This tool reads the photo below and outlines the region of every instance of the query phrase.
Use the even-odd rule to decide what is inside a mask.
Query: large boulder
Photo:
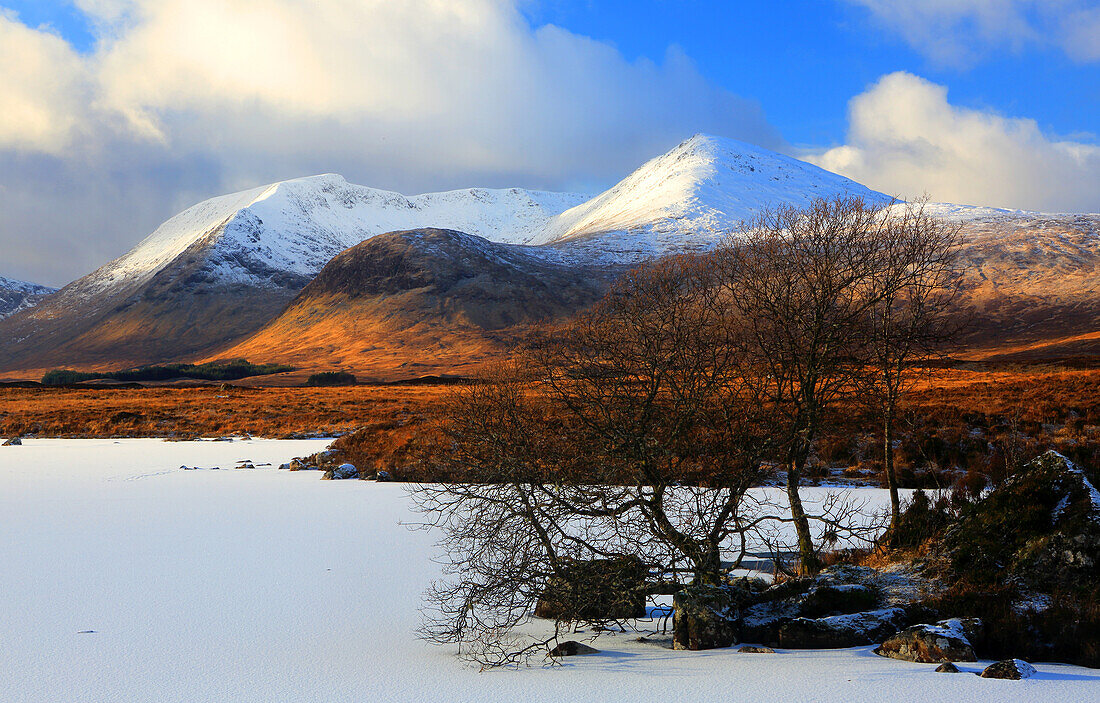
[[[889,638],[873,651],[878,655],[907,661],[929,663],[949,661],[977,661],[970,639],[981,631],[981,620],[973,618],[944,620],[934,624],[918,624],[905,629]]]
[[[987,667],[981,672],[980,677],[987,678],[1018,680],[1029,678],[1037,673],[1036,669],[1031,665],[1025,661],[1018,659],[1011,659],[996,662]]]
[[[621,557],[611,559],[579,560],[568,564],[549,580],[536,605],[535,616],[563,621],[575,621],[594,622],[629,619],[645,617],[646,581],[649,572],[637,557]]]
[[[691,585],[675,594],[673,600],[673,649],[690,650],[701,650],[728,647],[737,642],[738,625],[737,618],[741,599],[739,591],[727,586]]]
[[[1027,465],[1021,473],[1011,478],[969,509],[943,538],[941,548],[953,572],[974,581],[993,583],[1010,582],[1043,594],[1072,583],[1091,589],[1100,571],[1100,493],[1082,469],[1057,452],[1049,451]]]
[[[769,622],[745,625],[741,630],[742,639],[761,642],[769,646],[793,649],[826,649],[862,646],[879,642],[912,621],[908,611],[900,606],[856,613],[830,616],[821,618],[782,618]]]

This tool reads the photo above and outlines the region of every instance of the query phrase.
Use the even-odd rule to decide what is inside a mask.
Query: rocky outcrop
[[[794,649],[829,649],[868,645],[880,641],[912,620],[908,610],[900,607],[894,607],[856,613],[816,618],[784,618],[765,623],[746,625],[741,630],[745,639],[762,642],[770,646]]]
[[[977,660],[970,638],[979,633],[982,626],[980,620],[972,618],[943,620],[935,624],[919,624],[908,628],[892,636],[874,650],[877,655],[908,661],[928,663]]]
[[[535,608],[534,616],[562,621],[595,622],[638,618],[646,616],[645,600],[647,571],[641,561],[633,556],[623,558],[576,561],[562,568],[557,575],[550,578]]]
[[[928,613],[924,609],[886,597],[880,585],[884,575],[872,569],[845,565],[828,569],[814,578],[790,580],[768,588],[754,588],[746,583],[735,582],[721,586],[689,586],[674,596],[674,640],[676,648],[699,649],[728,646],[739,641],[756,642],[772,647],[795,648],[839,648],[872,644],[882,641]]]
[[[729,586],[717,586],[698,585],[687,587],[676,594],[673,599],[674,649],[699,650],[728,647],[737,642],[738,612],[743,600],[743,594]]]
[[[1011,582],[1034,592],[1047,593],[1071,583],[1091,587],[1100,572],[1100,494],[1082,469],[1057,452],[1050,451],[1033,461],[1019,474],[1013,477],[970,508],[942,539],[941,549],[953,572],[975,581]]]
[[[1025,661],[1018,659],[1010,659],[997,662],[987,667],[981,672],[980,677],[987,678],[1017,680],[1029,678],[1037,673],[1036,669],[1031,665]]]

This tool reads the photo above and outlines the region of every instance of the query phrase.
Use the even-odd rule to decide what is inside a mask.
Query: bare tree
[[[797,536],[802,571],[814,574],[821,566],[799,490],[800,481],[829,408],[851,391],[861,349],[863,321],[876,296],[872,282],[884,264],[881,254],[882,209],[857,198],[838,197],[831,200],[815,199],[808,208],[781,207],[764,212],[716,250],[715,263],[726,287],[726,301],[744,332],[742,353],[736,358],[749,365],[741,376],[752,379],[774,415],[782,463],[787,472],[787,494]]]
[[[625,277],[591,313],[539,337],[529,357],[510,371],[496,371],[492,380],[460,389],[448,410],[443,443],[427,459],[445,464],[448,473],[464,476],[462,483],[420,485],[412,493],[426,524],[442,528],[449,577],[428,595],[432,608],[423,634],[436,642],[458,642],[472,658],[486,665],[507,664],[544,649],[550,639],[517,641],[512,631],[529,617],[531,607],[553,581],[568,581],[581,563],[597,559],[618,563],[635,560],[651,579],[672,587],[687,582],[717,584],[723,575],[723,556],[737,561],[744,552],[748,534],[770,516],[772,506],[756,505],[747,491],[762,479],[762,460],[770,451],[764,404],[737,372],[745,366],[731,358],[743,348],[721,305],[710,262],[699,257],[678,257],[638,269]],[[592,611],[586,607],[572,607],[572,614]]]
[[[866,291],[868,304],[864,312],[864,326],[860,332],[862,373],[855,377],[861,393],[870,403],[882,422],[885,473],[891,500],[891,529],[896,527],[900,518],[900,503],[894,457],[895,431],[899,408],[904,395],[916,380],[915,365],[945,354],[951,340],[956,337],[962,323],[953,306],[961,278],[957,266],[960,228],[929,216],[925,211],[926,200],[897,204],[883,211],[877,229],[877,263],[869,272]]]

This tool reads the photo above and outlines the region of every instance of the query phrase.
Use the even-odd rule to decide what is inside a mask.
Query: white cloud
[[[44,211],[56,213],[68,198],[118,197],[119,169],[146,174],[166,195],[152,196],[153,188],[141,188],[142,197],[158,197],[158,219],[141,218],[140,231],[107,226],[96,232],[74,211],[69,228],[52,213],[49,232],[37,222],[4,222],[3,239],[13,227],[63,246],[65,238],[96,239],[119,254],[171,213],[164,204],[176,194],[205,195],[311,173],[337,171],[355,182],[410,192],[474,185],[565,188],[606,183],[696,131],[716,132],[773,147],[783,144],[756,104],[706,82],[688,58],[673,47],[661,61],[628,61],[613,47],[550,25],[533,29],[511,0],[101,0],[75,0],[89,17],[98,42],[90,55],[78,55],[59,37],[0,18],[0,56],[10,59],[0,78],[18,85],[0,93],[0,168],[16,147],[36,158],[35,172],[66,173],[54,188],[31,199]],[[83,273],[99,262],[75,259],[46,268],[2,271],[54,282]],[[0,171],[0,212],[15,191],[23,192],[17,173]],[[119,162],[119,152],[136,161]],[[63,161],[47,164],[46,154]]]
[[[889,194],[910,197],[928,192],[933,199],[950,202],[1053,211],[1100,211],[1100,147],[1091,144],[1061,140],[1045,135],[1033,120],[1005,117],[989,112],[952,106],[947,99],[947,89],[905,72],[888,74],[850,102],[848,144],[807,156],[807,160]]]
[[[48,32],[31,29],[20,23],[14,14],[0,11],[0,84],[0,148],[58,153],[69,145],[80,122],[86,101],[84,69],[78,57],[64,40]]]
[[[1002,49],[1018,52],[1027,47],[1058,47],[1078,62],[1100,61],[1100,11],[1094,0],[846,0],[850,3],[866,8],[879,25],[898,34],[916,49],[938,64],[964,66],[973,63],[989,50]]]

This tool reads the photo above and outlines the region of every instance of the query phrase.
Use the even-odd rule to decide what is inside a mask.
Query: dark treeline
[[[180,378],[215,381],[229,381],[257,375],[267,375],[291,371],[292,367],[276,364],[255,364],[243,359],[224,362],[211,362],[200,364],[171,364],[146,366],[124,370],[104,372],[89,372],[64,369],[54,369],[45,373],[42,379],[44,385],[56,386],[69,385],[89,380],[108,379],[123,382],[139,382],[164,381]]]

